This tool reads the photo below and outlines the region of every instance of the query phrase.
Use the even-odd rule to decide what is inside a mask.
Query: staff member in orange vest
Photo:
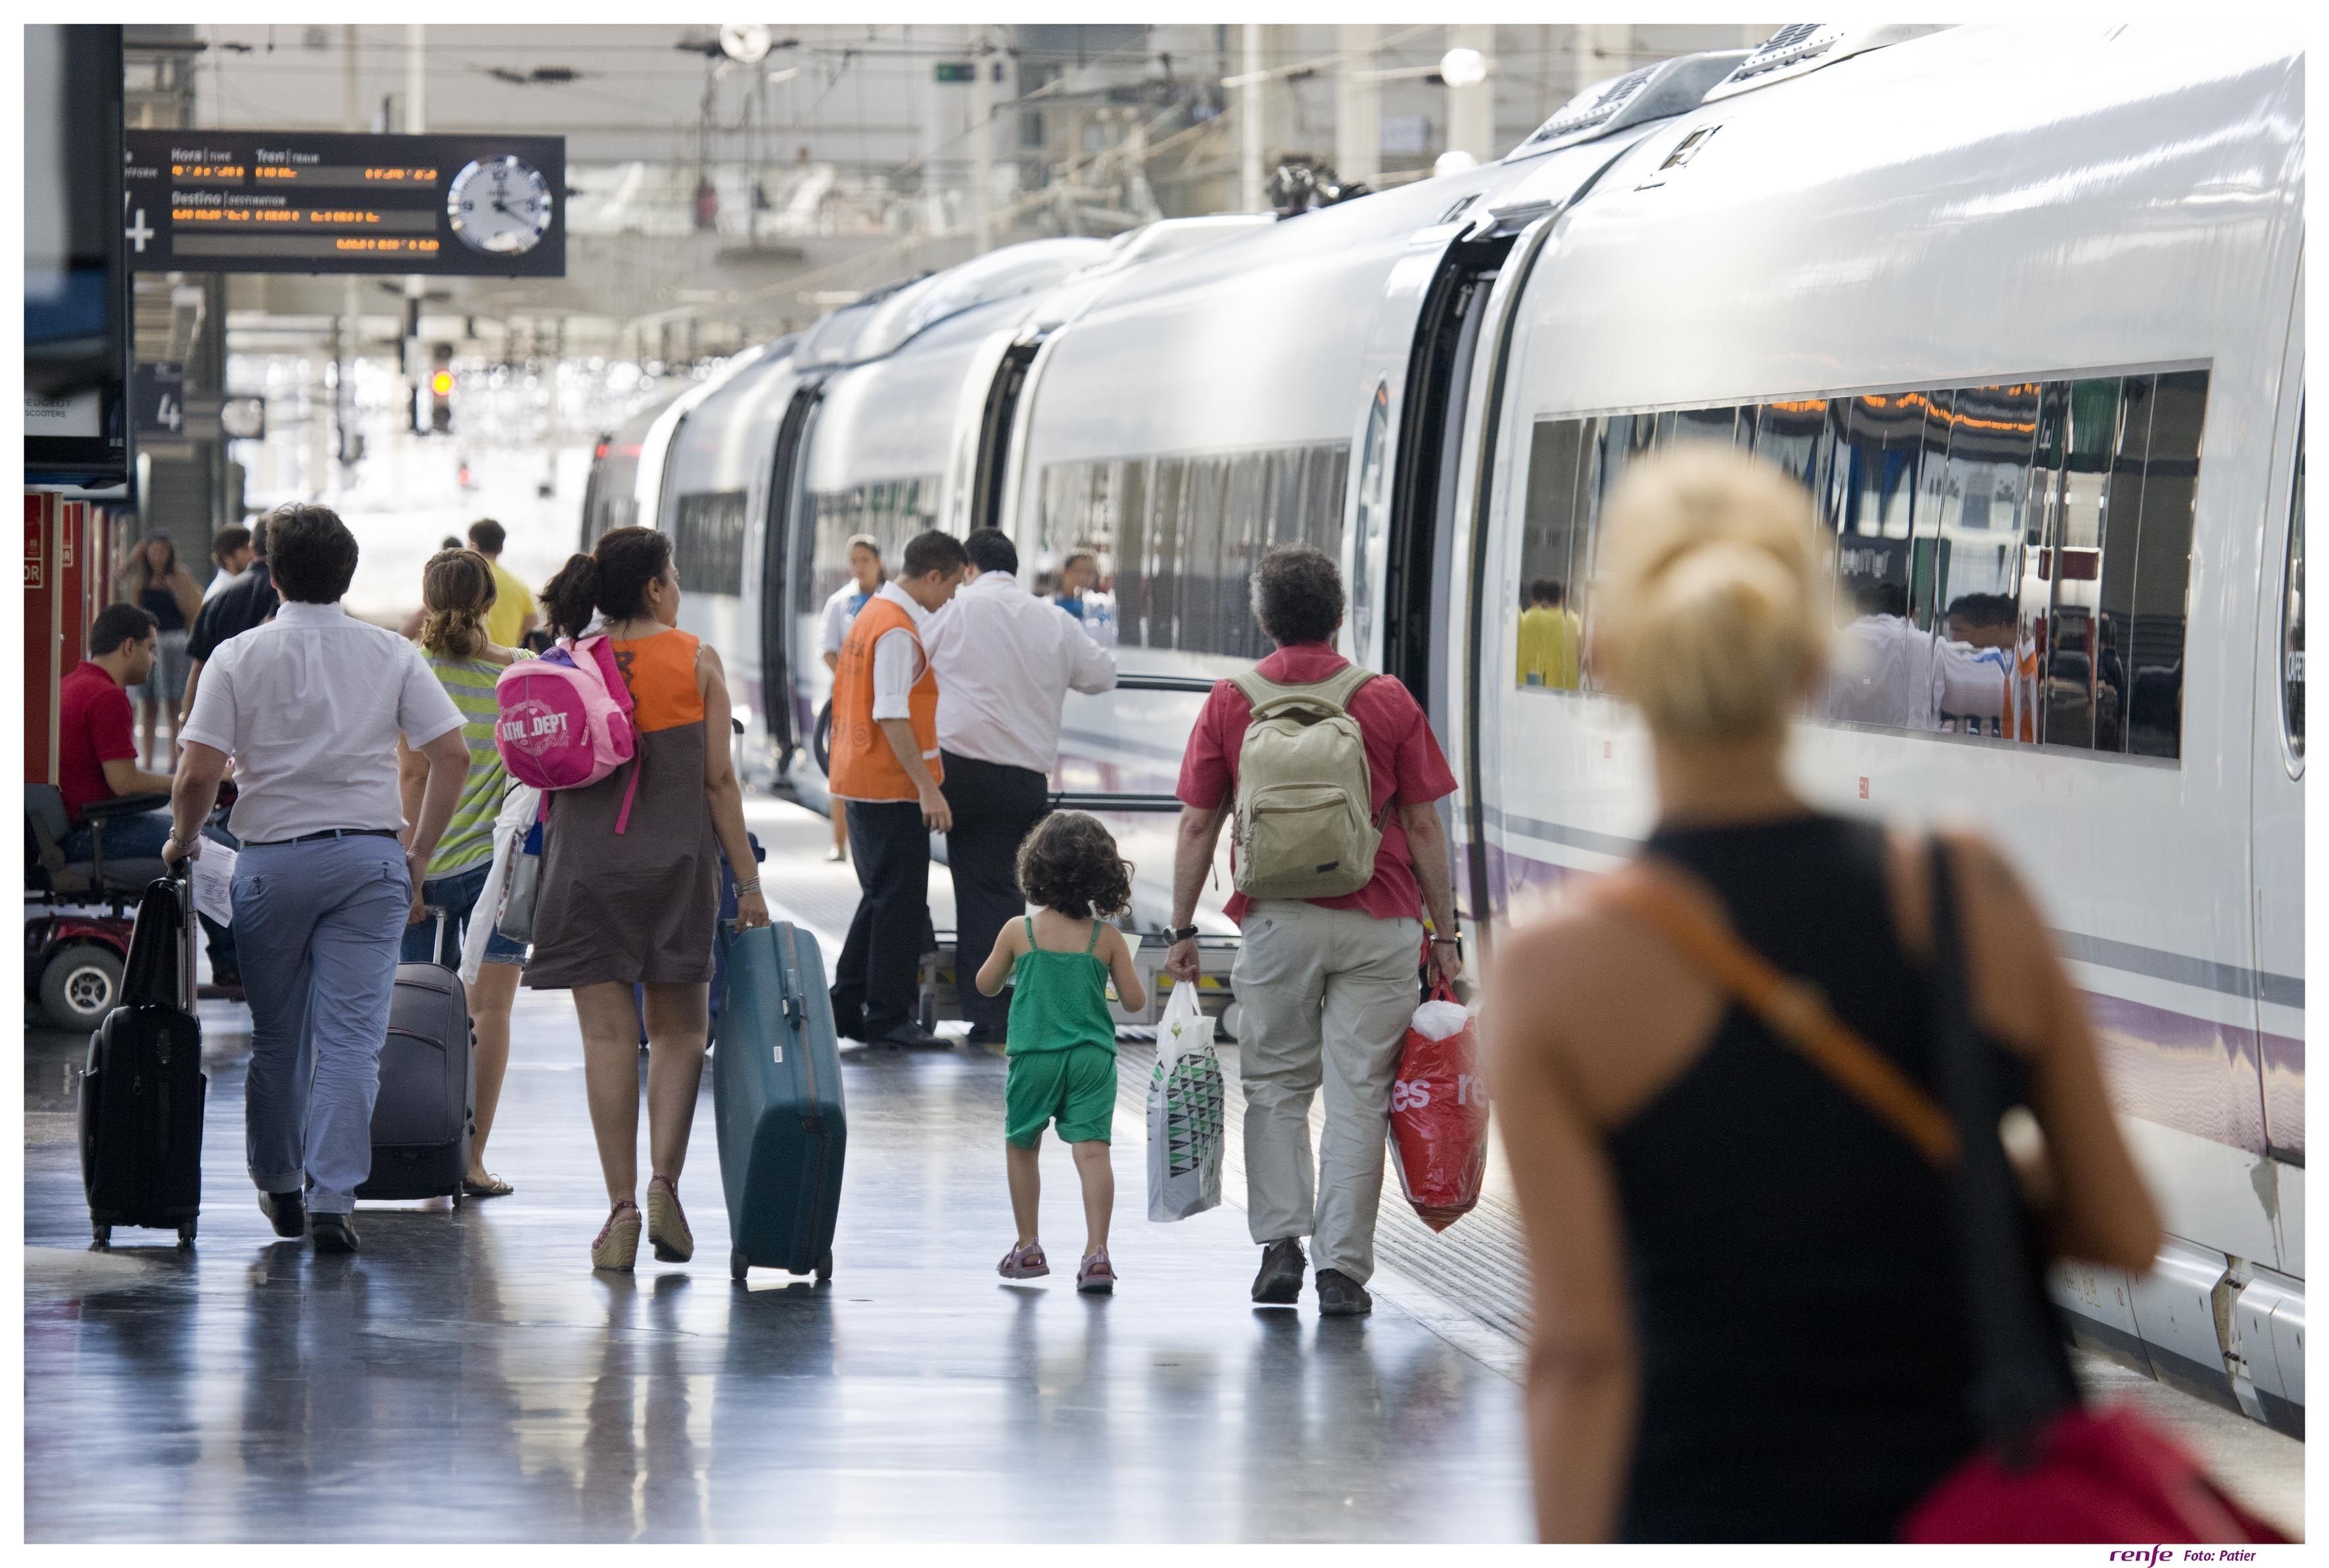
[[[845,802],[851,850],[862,897],[836,965],[832,1001],[837,1033],[872,1044],[944,1047],[948,1042],[920,1028],[916,1019],[917,972],[928,926],[929,833],[951,828],[951,813],[940,787],[942,770],[937,730],[938,688],[919,636],[926,619],[954,597],[968,561],[958,538],[933,530],[908,542],[898,576],[865,604],[849,628],[834,676],[830,789]]]

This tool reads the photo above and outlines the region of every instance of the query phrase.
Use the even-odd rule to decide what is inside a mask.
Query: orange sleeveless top
[[[701,644],[697,637],[676,628],[639,639],[610,643],[635,704],[633,720],[639,731],[651,732],[703,721],[704,702],[697,683],[696,665]]]
[[[871,802],[915,801],[918,791],[872,715],[874,647],[882,636],[900,628],[914,637],[918,657],[921,650],[910,615],[900,606],[877,596],[869,600],[853,622],[839,655],[833,692],[830,789],[842,798]],[[935,721],[938,695],[937,681],[923,658],[923,671],[909,693],[909,718],[926,765],[934,779],[942,778]]]

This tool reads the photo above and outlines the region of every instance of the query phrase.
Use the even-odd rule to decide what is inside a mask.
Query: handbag
[[[532,942],[542,859],[542,823],[538,818],[528,829],[518,853],[514,856],[508,883],[495,923],[499,934],[514,943]]]
[[[2280,1543],[2287,1537],[2227,1496],[2184,1448],[2133,1410],[2084,1408],[2043,1283],[2041,1247],[1996,1127],[2004,1106],[1991,1061],[1996,1047],[1982,1036],[1968,1002],[1954,869],[1941,840],[1929,845],[1933,919],[1932,1014],[1941,1089],[1939,1103],[1843,1022],[1811,986],[1783,974],[1739,938],[1679,868],[1637,860],[1608,879],[1608,898],[1661,934],[1692,964],[1949,1176],[1975,1370],[1972,1401],[1983,1444],[1912,1507],[1900,1522],[1901,1539],[1914,1543],[2072,1544],[2138,1541],[2154,1544]]]

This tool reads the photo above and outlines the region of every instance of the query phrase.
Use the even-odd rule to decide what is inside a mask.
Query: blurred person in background
[[[184,696],[178,710],[178,730],[183,733],[196,699],[205,663],[229,641],[272,618],[281,601],[273,583],[269,559],[270,523],[268,515],[256,519],[250,530],[250,559],[240,579],[201,606],[187,640],[188,668]]]
[[[418,636],[423,660],[462,716],[470,764],[461,793],[415,896],[402,943],[401,962],[457,965],[464,934],[473,917],[493,922],[496,909],[478,906],[494,856],[494,830],[510,782],[496,745],[496,680],[518,654],[487,635],[497,593],[493,566],[480,552],[457,547],[432,557],[423,569],[424,623]],[[527,950],[496,930],[490,933],[477,980],[466,993],[475,1029],[474,1135],[464,1189],[470,1197],[503,1197],[513,1186],[487,1170],[484,1160],[507,1063],[513,1003]],[[429,773],[428,758],[399,741],[400,787],[407,821],[418,821]]]
[[[1807,493],[1777,469],[1723,448],[1695,446],[1631,468],[1613,496],[1594,663],[1642,713],[1652,738],[1658,822],[1639,859],[1498,944],[1481,1016],[1491,1078],[1535,1281],[1526,1394],[1540,1531],[1546,1541],[1891,1541],[1906,1510],[1977,1449],[1967,1286],[1957,1262],[1951,1180],[1882,1113],[1740,1006],[1626,898],[1646,881],[1805,986],[1937,1115],[1938,1037],[1928,1014],[1933,941],[1929,840],[1810,807],[1782,771],[1790,718],[1826,681],[1830,634],[1821,610],[1831,568]],[[2046,1243],[2058,1253],[2135,1271],[2150,1267],[2161,1225],[2109,1107],[2090,1029],[2038,909],[1997,851],[1971,831],[1943,836],[1958,901],[1971,1011],[2009,1100],[2025,1097],[2043,1144],[2016,1155]]]
[[[158,740],[159,719],[165,705],[170,712],[173,738],[180,728],[178,711],[187,688],[189,629],[204,602],[201,589],[179,561],[173,540],[168,533],[156,530],[137,546],[118,579],[115,598],[141,607],[152,617],[157,629],[157,655],[146,677],[133,694],[138,711],[140,754],[147,768],[160,768],[172,751]]]
[[[859,612],[882,586],[882,561],[877,541],[872,536],[860,534],[848,540],[847,557],[850,579],[826,599],[820,623],[820,653],[829,671],[837,670],[841,650],[848,631]],[[848,833],[845,802],[836,795],[829,795],[829,814],[834,844],[825,859],[836,863],[847,860]]]
[[[1520,615],[1518,630],[1519,684],[1575,690],[1579,685],[1582,627],[1580,616],[1567,606],[1565,586],[1559,580],[1542,577],[1530,583],[1528,606]]]
[[[203,589],[202,598],[205,605],[227,589],[245,580],[252,558],[250,530],[239,524],[222,529],[213,538],[212,550],[216,569],[210,582]]]
[[[507,541],[504,528],[493,519],[481,519],[468,528],[469,545],[489,563],[496,593],[485,628],[493,644],[514,651],[525,646],[527,635],[542,624],[533,594],[523,581],[500,563]]]

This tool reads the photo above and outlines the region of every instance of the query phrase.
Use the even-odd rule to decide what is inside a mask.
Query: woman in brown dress
[[[630,1270],[642,1227],[636,1188],[638,1013],[633,986],[643,986],[650,1058],[646,1086],[652,1169],[644,1225],[657,1258],[687,1262],[693,1243],[676,1194],[696,1103],[707,1037],[721,852],[753,875],[739,883],[739,927],[768,925],[731,762],[730,700],[718,653],[675,626],[681,593],[668,535],[636,526],[609,531],[589,555],[576,554],[543,590],[549,625],[561,638],[578,639],[599,614],[631,695],[639,745],[636,758],[595,784],[551,795],[532,955],[524,975],[531,989],[571,989],[584,1042],[587,1096],[612,1210],[591,1248],[593,1268]],[[616,830],[628,793],[628,823]]]

